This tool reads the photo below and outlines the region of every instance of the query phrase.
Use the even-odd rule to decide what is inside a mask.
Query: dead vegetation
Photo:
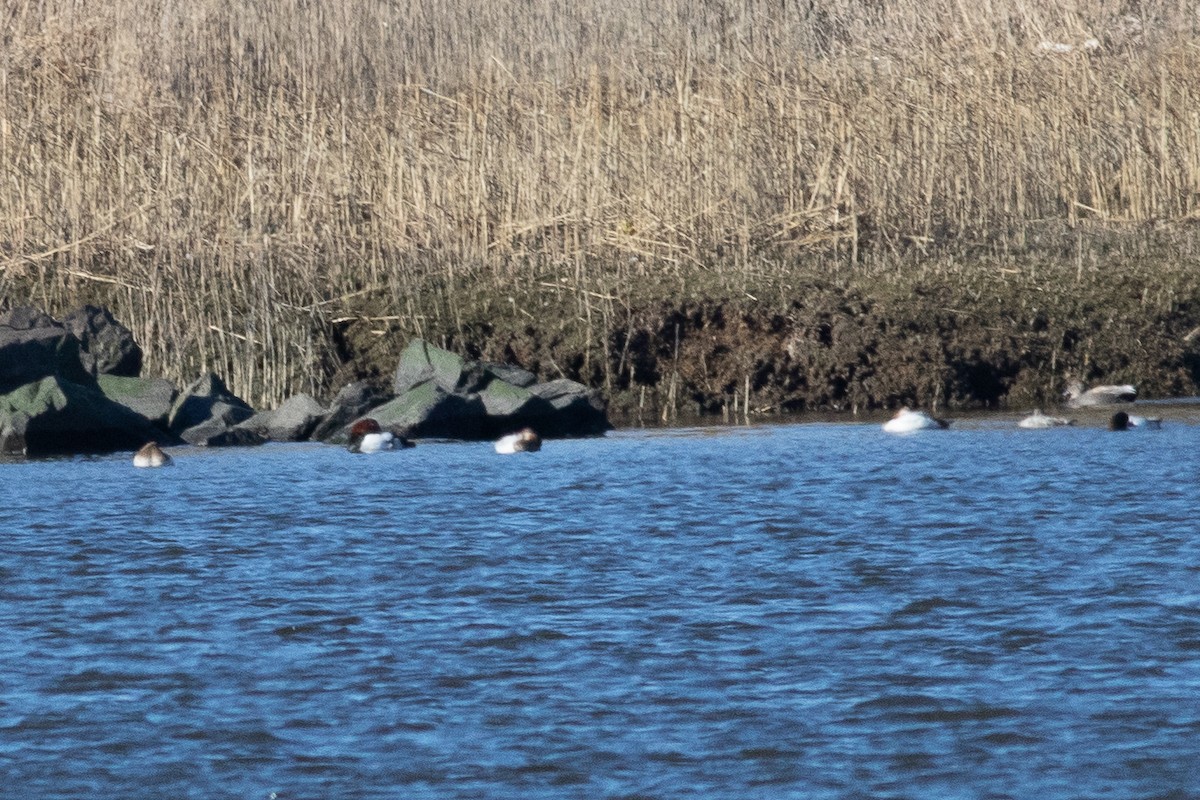
[[[811,285],[906,289],[930,282],[971,292],[984,273],[1006,305],[1030,304],[1028,275],[1045,262],[1064,293],[1107,280],[1105,271],[1167,252],[1170,260],[1139,303],[1181,308],[1198,251],[1193,228],[1200,201],[1200,59],[1194,10],[1184,2],[990,2],[966,7],[950,0],[807,3],[502,0],[311,3],[300,0],[93,3],[17,0],[4,11],[0,71],[0,303],[32,302],[58,313],[87,301],[108,303],[147,348],[147,370],[183,381],[208,368],[256,403],[272,403],[295,391],[325,392],[345,357],[393,349],[414,333],[455,338],[470,347],[472,331],[501,310],[576,347],[580,364],[560,366],[613,389],[643,386],[621,328],[656,300],[759,297],[786,322]]]

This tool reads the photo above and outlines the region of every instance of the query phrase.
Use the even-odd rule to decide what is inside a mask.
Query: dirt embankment
[[[1124,265],[1110,270],[1064,268],[971,270],[970,278],[946,271],[920,276],[881,276],[844,283],[816,280],[756,294],[708,294],[674,302],[631,287],[626,294],[575,296],[542,290],[494,301],[461,296],[453,313],[430,314],[423,336],[476,358],[517,363],[547,378],[566,376],[603,390],[616,422],[669,420],[680,414],[767,414],[813,411],[859,412],[910,404],[938,408],[1022,408],[1058,403],[1068,375],[1090,382],[1133,382],[1145,397],[1200,395],[1200,277],[1189,271]],[[352,323],[336,332],[344,364],[335,380],[365,376],[386,382],[409,333]]]

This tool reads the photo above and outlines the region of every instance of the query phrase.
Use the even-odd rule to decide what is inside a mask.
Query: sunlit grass
[[[586,318],[594,302],[636,286],[660,287],[665,295],[788,287],[813,274],[840,280],[917,269],[949,269],[969,280],[972,260],[1051,256],[1086,267],[1109,251],[1129,256],[1196,217],[1200,188],[1200,64],[1195,13],[1183,2],[1084,2],[832,2],[828,3],[497,0],[182,2],[18,0],[8,6],[0,55],[0,296],[61,311],[85,301],[107,301],[147,347],[147,370],[181,380],[213,368],[249,399],[269,403],[297,390],[324,390],[333,364],[330,330],[367,314],[389,330],[415,333],[461,313],[461,285],[483,293],[573,292],[564,315]],[[1195,258],[1194,236],[1171,238],[1174,257]]]

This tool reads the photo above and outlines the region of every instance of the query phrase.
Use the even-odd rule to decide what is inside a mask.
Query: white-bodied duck
[[[133,461],[133,466],[139,468],[155,468],[173,465],[173,459],[160,448],[156,442],[151,441],[147,443],[134,454]]]
[[[1137,396],[1136,388],[1131,384],[1119,385],[1103,385],[1085,389],[1082,383],[1074,380],[1063,393],[1068,406],[1074,408],[1116,404],[1133,402]]]
[[[348,448],[351,452],[360,453],[373,453],[408,446],[407,442],[390,431],[384,431],[376,419],[368,417],[356,421],[351,427]]]
[[[933,417],[926,412],[903,407],[889,420],[883,424],[883,431],[890,433],[908,433],[928,429],[946,429],[950,423],[945,420]]]
[[[525,428],[517,432],[502,437],[494,443],[494,450],[500,454],[512,454],[520,452],[535,452],[540,450],[542,442],[541,437],[532,428]]]
[[[1035,409],[1032,413],[1022,419],[1018,423],[1018,427],[1026,429],[1046,429],[1056,427],[1074,425],[1074,420],[1044,414],[1040,409]]]

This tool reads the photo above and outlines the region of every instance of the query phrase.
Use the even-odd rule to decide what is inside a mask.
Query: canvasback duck
[[[883,431],[891,433],[908,433],[926,429],[946,429],[950,423],[946,420],[935,418],[923,411],[916,411],[904,406],[897,412],[893,418],[883,424]]]
[[[1022,419],[1018,423],[1018,427],[1026,429],[1044,429],[1056,427],[1074,425],[1074,420],[1046,415],[1039,409],[1035,409],[1032,413]]]
[[[525,428],[520,431],[502,437],[496,441],[494,447],[496,452],[500,454],[511,454],[521,452],[535,452],[541,449],[542,439],[532,428]]]
[[[160,448],[156,442],[151,441],[147,443],[136,452],[133,458],[133,465],[138,468],[154,468],[172,465],[173,461],[171,457]]]
[[[1132,385],[1106,385],[1096,386],[1085,390],[1082,383],[1074,380],[1068,387],[1064,394],[1068,406],[1074,408],[1134,402],[1137,395],[1136,388]]]
[[[372,453],[393,449],[398,446],[402,447],[408,444],[401,438],[398,442],[396,436],[391,431],[383,431],[377,420],[368,417],[356,421],[351,427],[348,449],[355,453]]]

